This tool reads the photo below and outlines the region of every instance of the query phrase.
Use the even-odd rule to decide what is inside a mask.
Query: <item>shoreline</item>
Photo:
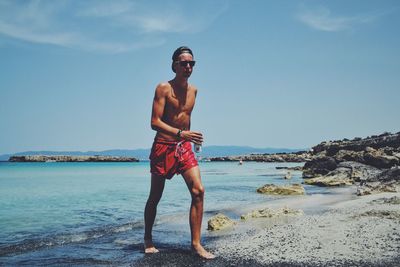
[[[295,217],[269,218],[259,218],[237,223],[233,228],[212,232],[203,231],[203,238],[205,246],[217,255],[217,259],[209,261],[203,260],[191,254],[188,247],[178,244],[171,246],[160,246],[160,253],[153,255],[146,255],[142,258],[134,262],[132,266],[396,266],[400,259],[398,253],[400,249],[400,204],[383,203],[383,199],[394,197],[400,198],[400,193],[383,193],[358,197],[354,195],[355,186],[332,189],[332,194],[318,194],[300,197],[292,197],[279,199],[270,203],[261,203],[251,207],[245,207],[235,210],[237,214],[260,208],[274,208],[286,206],[290,208],[303,208],[304,215]],[[209,216],[208,214],[203,221],[203,229]]]
[[[139,162],[139,160],[133,157],[109,156],[101,156],[97,155],[91,156],[87,156],[53,155],[49,156],[47,155],[32,155],[28,156],[11,156],[8,161],[11,162],[44,162],[48,163],[61,162]]]

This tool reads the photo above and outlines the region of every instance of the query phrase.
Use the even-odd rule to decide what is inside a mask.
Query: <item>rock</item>
[[[287,172],[284,178],[285,179],[291,179],[292,177],[291,173],[289,172]]]
[[[371,152],[365,153],[364,158],[364,162],[369,165],[379,168],[383,169],[392,167],[398,165],[400,160],[395,156],[386,155],[382,150],[378,150]]]
[[[400,198],[396,196],[394,196],[390,198],[385,198],[384,201],[384,203],[389,204],[399,205],[400,203]]]
[[[365,180],[362,180],[357,190],[357,195],[361,196],[371,194],[383,192],[398,192],[400,188],[400,167],[394,167],[394,168],[386,170],[376,174],[377,175],[372,176]]]
[[[135,158],[131,157],[108,156],[101,156],[97,155],[91,156],[77,156],[55,155],[51,156],[43,155],[27,155],[25,156],[13,156],[9,158],[9,161],[14,162],[138,162],[139,160]]]
[[[293,216],[304,215],[303,211],[299,209],[297,210],[286,207],[282,208],[276,210],[268,208],[257,210],[255,210],[245,215],[242,215],[241,218],[243,220],[247,220],[253,218],[270,218],[284,216]]]
[[[328,174],[319,176],[317,177],[304,179],[304,183],[309,185],[326,186],[340,186],[351,185],[357,182],[368,179],[380,173],[382,171],[377,168],[363,164],[358,162],[350,161],[343,161],[345,162],[340,162],[335,170],[329,172]]]
[[[378,136],[371,136],[363,139],[361,138],[356,138],[352,140],[339,140],[335,141],[323,142],[316,146],[312,148],[314,155],[319,153],[323,151],[328,151],[327,155],[335,155],[339,150],[360,151],[364,151],[368,147],[375,149],[386,147],[391,147],[396,148],[400,147],[400,133],[393,134],[389,133],[384,133]]]
[[[304,183],[309,185],[326,186],[341,186],[352,185],[354,182],[352,178],[352,173],[351,169],[340,167],[342,168],[337,168],[337,169],[324,176],[317,177],[304,180]]]
[[[367,211],[359,215],[360,216],[376,217],[381,218],[396,220],[400,220],[400,212],[395,211],[383,210],[369,210],[371,211]]]
[[[377,151],[373,148],[368,146],[366,147],[365,147],[364,151],[370,153],[375,152],[373,151]]]
[[[359,181],[364,181],[380,173],[382,171],[377,168],[360,163],[356,162],[349,161],[345,161],[338,164],[336,169],[332,171],[325,175],[307,179],[304,180],[304,183],[309,185],[326,186],[340,186],[351,185]]]
[[[352,161],[357,162],[364,163],[364,151],[357,151],[343,150],[339,150],[334,156],[335,161],[337,162]]]
[[[356,194],[359,196],[367,195],[385,192],[396,192],[398,191],[398,187],[396,185],[392,184],[381,184],[378,182],[374,182],[376,183],[371,183],[363,185],[358,187],[357,190]]]
[[[310,178],[322,175],[326,175],[327,174],[331,171],[337,168],[337,164],[334,158],[330,157],[317,157],[312,160],[307,162],[306,162],[303,168],[303,177],[306,178]]]
[[[224,229],[232,226],[235,225],[235,222],[233,221],[228,217],[223,214],[219,213],[209,219],[208,222],[208,226],[207,230],[214,231]]]
[[[299,184],[295,184],[282,186],[278,186],[271,184],[267,184],[255,190],[259,193],[274,195],[304,195],[305,191],[304,187]]]
[[[382,182],[392,182],[390,181],[396,182],[400,182],[400,167],[393,167],[393,168],[386,170],[376,174],[377,175],[372,176],[364,182],[373,182],[377,181]]]
[[[394,196],[390,198],[382,198],[371,201],[371,203],[389,204],[398,205],[400,205],[400,198],[396,196]]]
[[[351,170],[351,179],[356,182],[363,181],[361,180],[366,180],[376,175],[382,171],[378,169],[378,168],[364,164],[357,162],[350,161],[346,161],[338,164],[338,168],[347,168]]]
[[[300,152],[291,153],[287,153],[265,154],[254,154],[238,156],[215,157],[212,157],[208,159],[211,161],[241,161],[239,160],[245,161],[268,162],[305,162],[312,159],[311,153],[306,151],[298,151]]]

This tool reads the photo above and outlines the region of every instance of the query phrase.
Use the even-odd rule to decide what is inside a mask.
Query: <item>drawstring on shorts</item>
[[[175,153],[175,157],[179,160],[177,161],[182,161],[182,156],[184,152],[183,147],[183,143],[186,141],[181,141],[177,143],[176,146]]]

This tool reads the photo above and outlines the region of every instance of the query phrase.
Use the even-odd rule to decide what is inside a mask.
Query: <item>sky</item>
[[[158,83],[172,79],[174,75],[170,68],[172,52],[179,46],[185,45],[192,48],[196,62],[190,81],[199,89],[191,123],[192,129],[204,133],[204,145],[243,145],[256,147],[307,148],[326,140],[361,137],[388,132],[400,132],[400,1],[343,0],[331,1],[266,1],[262,0],[150,1],[90,1],[34,1],[0,0],[0,154],[34,150],[75,151],[150,148],[155,134],[150,125],[151,107],[155,88]]]

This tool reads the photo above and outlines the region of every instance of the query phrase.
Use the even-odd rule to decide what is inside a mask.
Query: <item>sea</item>
[[[150,188],[149,162],[144,161],[133,163],[87,163],[58,162],[26,163],[0,162],[0,265],[23,265],[31,266],[44,265],[71,266],[132,265],[143,257],[143,235],[144,231],[143,212]],[[298,163],[276,163],[244,162],[241,166],[236,162],[200,162],[202,181],[206,191],[202,232],[205,243],[215,237],[207,231],[207,219],[220,211],[237,220],[245,207],[278,201],[283,197],[265,195],[256,193],[256,189],[265,184],[275,184],[302,183],[301,172],[292,171],[292,180],[286,180],[282,177],[289,171],[275,167],[303,165]],[[181,176],[174,176],[172,180],[167,181],[159,206],[153,233],[154,241],[160,247],[178,247],[190,249],[190,234],[188,216],[191,200],[189,192]],[[305,185],[307,195],[329,194],[329,189]]]

